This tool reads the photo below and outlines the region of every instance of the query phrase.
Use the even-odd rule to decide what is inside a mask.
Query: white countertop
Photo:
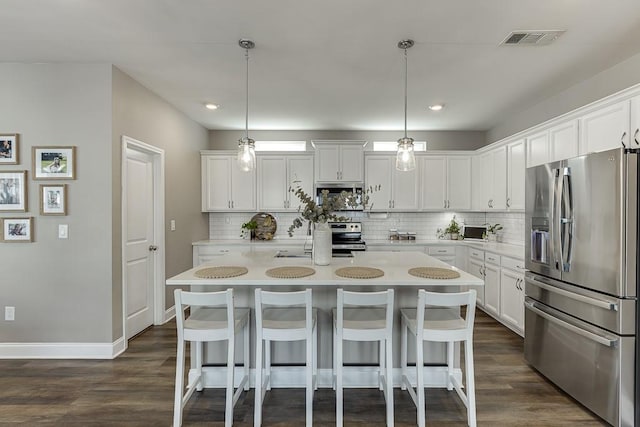
[[[368,247],[383,246],[397,246],[401,247],[414,246],[439,245],[448,246],[464,246],[487,251],[500,255],[511,257],[524,260],[524,246],[505,243],[489,242],[470,240],[452,240],[430,239],[421,239],[414,241],[393,241],[385,239],[381,240],[368,239],[366,242]],[[224,239],[204,240],[193,242],[193,246],[250,246],[256,248],[264,248],[289,246],[302,248],[307,239],[301,238],[281,238],[283,239],[263,240]]]
[[[229,254],[221,256],[212,263],[204,264],[181,273],[167,280],[167,286],[179,285],[272,286],[302,285],[307,286],[360,286],[364,285],[392,287],[397,286],[463,286],[467,285],[484,286],[484,281],[421,252],[392,252],[376,251],[355,253],[353,258],[333,258],[329,266],[315,266],[310,258],[274,258],[276,251],[265,250]],[[212,266],[244,266],[249,270],[247,274],[233,278],[221,279],[203,279],[195,276],[195,271]],[[266,276],[266,269],[284,266],[306,266],[314,268],[316,273],[310,276],[294,279],[279,279]],[[376,267],[384,271],[384,276],[373,279],[349,279],[338,276],[334,273],[336,269],[348,266]],[[440,267],[458,271],[461,276],[455,279],[424,279],[409,275],[408,270],[415,267]]]

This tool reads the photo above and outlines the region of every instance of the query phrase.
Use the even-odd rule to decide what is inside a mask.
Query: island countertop
[[[185,285],[262,286],[296,285],[313,286],[339,286],[364,285],[393,287],[398,286],[428,287],[437,286],[483,286],[484,282],[479,278],[447,264],[422,252],[355,252],[353,258],[332,258],[330,266],[315,266],[310,257],[290,258],[275,258],[276,251],[264,250],[239,253],[230,253],[220,257],[214,261],[191,269],[166,280],[166,286]],[[195,274],[198,270],[214,266],[240,266],[248,268],[248,273],[238,277],[219,279],[198,278]],[[349,266],[370,267],[381,269],[384,273],[382,277],[371,279],[353,279],[340,277],[334,273],[336,269]],[[460,273],[460,277],[453,279],[429,279],[416,277],[409,274],[408,270],[415,267],[438,267],[454,270]],[[302,278],[286,279],[274,278],[267,275],[266,271],[273,267],[304,266],[314,268],[315,274]]]

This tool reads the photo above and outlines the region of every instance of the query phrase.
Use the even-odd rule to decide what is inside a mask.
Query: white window
[[[397,141],[378,141],[373,143],[373,151],[387,151],[385,152],[393,151],[397,151],[397,145],[398,145]],[[414,141],[414,151],[426,151],[427,144],[426,141]]]
[[[255,150],[258,151],[306,151],[306,141],[255,141]]]

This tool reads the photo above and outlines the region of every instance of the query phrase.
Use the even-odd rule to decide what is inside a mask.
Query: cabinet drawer
[[[524,271],[524,261],[513,258],[506,257],[502,257],[501,263],[501,267],[510,269],[520,273]]]
[[[469,249],[469,256],[473,258],[475,258],[481,261],[484,261],[484,255],[485,257],[484,251],[476,249],[470,248]]]
[[[434,247],[428,247],[428,254],[434,256],[438,256],[455,255],[455,248],[453,247],[444,247],[436,246]]]
[[[490,263],[499,266],[500,264],[500,256],[492,253],[485,253],[485,261],[486,263]]]

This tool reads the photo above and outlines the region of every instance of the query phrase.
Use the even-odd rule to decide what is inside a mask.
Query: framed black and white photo
[[[10,243],[13,242],[33,242],[33,217],[28,217],[26,218],[0,218],[2,225],[2,242]]]
[[[18,150],[19,134],[0,134],[0,165],[7,164],[18,164],[18,156],[19,152]]]
[[[32,147],[33,167],[33,179],[75,179],[75,146],[59,147],[49,146],[51,147]]]
[[[41,215],[58,215],[62,216],[66,215],[67,197],[66,184],[52,184],[50,185],[40,185],[40,211]]]
[[[27,212],[27,171],[0,171],[0,212]]]

